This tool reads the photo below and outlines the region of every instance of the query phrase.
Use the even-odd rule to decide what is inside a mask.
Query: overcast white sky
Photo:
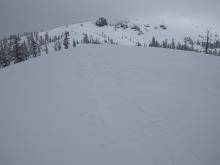
[[[82,22],[96,19],[100,16],[105,16],[111,21],[120,20],[126,18],[139,16],[149,18],[157,18],[164,15],[172,19],[173,16],[178,17],[183,17],[208,27],[213,26],[216,28],[220,28],[220,0],[150,0],[0,0],[0,36],[4,36],[10,33],[15,33],[35,30],[39,31],[42,29],[48,29],[67,24],[70,24],[78,22]]]

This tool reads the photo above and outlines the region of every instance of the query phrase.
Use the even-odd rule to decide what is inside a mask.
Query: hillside
[[[184,165],[219,165],[219,143],[220,135],[219,128],[220,104],[219,100],[220,96],[220,58],[196,53],[165,49],[128,47],[108,45],[103,45],[84,45],[56,52],[17,64],[0,70],[0,106],[0,153],[0,164],[9,165],[58,165],[63,164],[67,165],[74,164],[83,165],[87,164],[94,165],[132,165],[136,164],[161,165],[169,165],[173,164]]]
[[[53,52],[78,46],[82,44],[107,44],[126,46],[158,47],[180,50],[197,52],[220,56],[220,41],[218,32],[211,29],[207,30],[206,28],[197,26],[184,20],[178,20],[162,22],[158,21],[151,21],[144,19],[134,19],[134,18],[118,22],[113,24],[108,22],[105,18],[102,17],[97,20],[83,23],[68,25],[45,31],[37,32],[24,32],[23,34],[15,35],[11,35],[8,37],[0,39],[0,68],[3,68],[12,64],[18,63],[41,55],[53,53]]]
[[[83,38],[83,34],[87,34],[89,38],[98,39],[99,42],[108,42],[112,39],[116,43],[120,45],[131,46],[136,46],[137,42],[144,46],[144,45],[148,46],[154,37],[161,43],[167,39],[168,42],[171,43],[173,38],[176,44],[179,42],[183,43],[185,37],[190,37],[195,43],[198,40],[202,41],[199,35],[206,35],[206,27],[200,27],[196,25],[183,20],[164,21],[162,22],[157,20],[153,21],[147,19],[141,18],[129,18],[131,19],[123,20],[113,24],[109,22],[108,25],[100,27],[96,25],[96,20],[93,21],[69,25],[58,27],[54,29],[48,30],[40,33],[43,37],[47,32],[52,38],[55,36],[61,36],[66,31],[70,32],[70,39],[78,40],[80,42]],[[212,30],[213,35],[217,34],[218,35],[220,31]],[[198,44],[196,48],[199,48]]]

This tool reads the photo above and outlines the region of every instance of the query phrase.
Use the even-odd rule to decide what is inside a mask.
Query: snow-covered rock
[[[107,26],[108,25],[107,20],[106,18],[102,17],[101,17],[96,21],[96,25],[100,27]]]

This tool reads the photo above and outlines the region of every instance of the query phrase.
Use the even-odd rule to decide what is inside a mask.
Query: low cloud
[[[18,33],[20,32],[47,29],[62,25],[93,20],[100,16],[104,16],[111,20],[112,22],[136,16],[136,17],[140,16],[149,19],[159,18],[164,19],[184,18],[189,21],[209,27],[220,27],[219,17],[220,11],[218,8],[220,5],[220,0],[187,0],[183,1],[175,0],[138,0],[140,1],[132,0],[61,0],[0,0],[0,23],[1,21],[0,37],[12,33]]]

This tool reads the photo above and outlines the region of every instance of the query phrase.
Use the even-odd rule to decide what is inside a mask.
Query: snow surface
[[[0,70],[0,165],[68,165],[72,164],[83,165],[135,165],[220,165],[220,160],[220,119],[220,59],[215,56],[208,56],[195,53],[164,49],[128,47],[121,47],[106,45],[83,45],[73,49],[65,50],[31,60]]]

